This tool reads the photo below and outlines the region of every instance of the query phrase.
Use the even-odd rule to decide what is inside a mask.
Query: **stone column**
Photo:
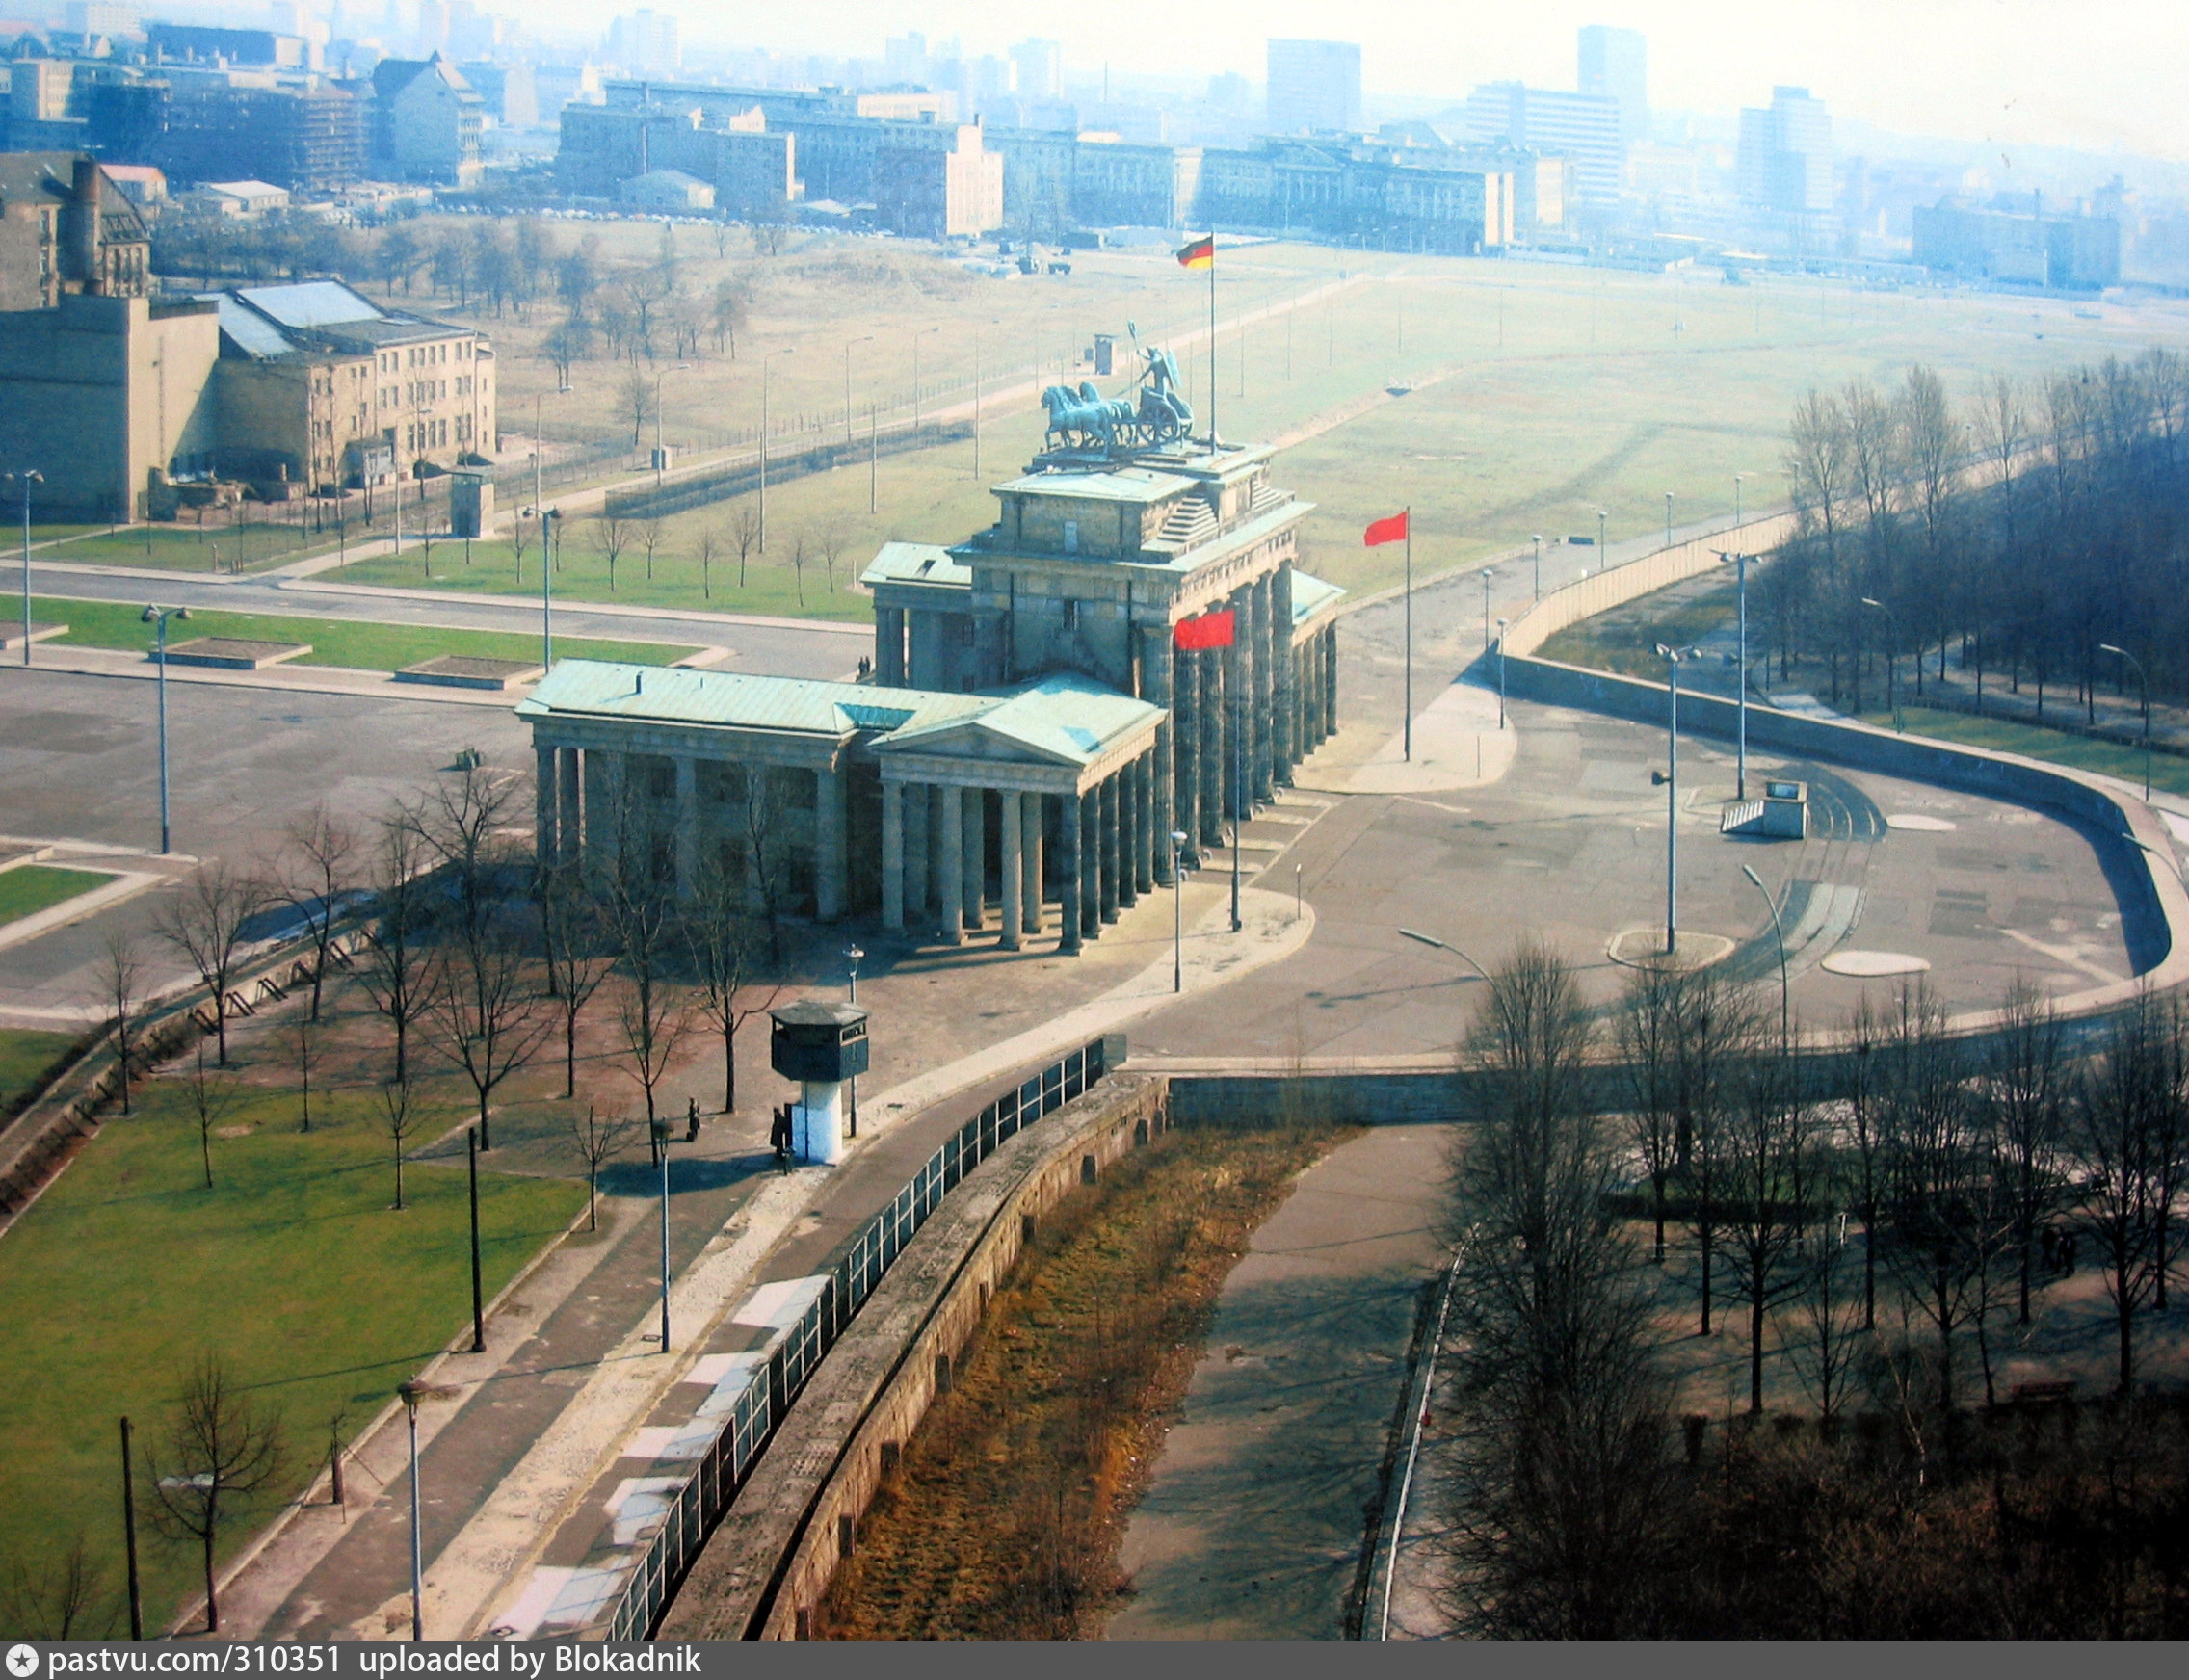
[[[1228,767],[1226,752],[1227,739],[1226,681],[1233,661],[1232,649],[1208,649],[1196,654],[1200,669],[1200,702],[1201,733],[1200,820],[1200,842],[1205,848],[1221,843],[1223,816],[1227,801]]]
[[[620,793],[623,753],[589,748],[583,760],[586,779],[585,805],[588,816],[589,860],[604,872],[613,869],[619,856],[624,815]]]
[[[1020,949],[1023,915],[1022,893],[1023,886],[1021,796],[1017,791],[999,791],[999,865],[1001,907],[1000,948],[1015,951]]]
[[[905,687],[905,616],[904,609],[878,605],[875,610],[877,643],[876,672],[879,685],[894,687]]]
[[[903,890],[908,926],[920,927],[930,912],[931,845],[931,799],[928,785],[910,781],[903,786],[905,854]]]
[[[1293,767],[1302,755],[1298,741],[1298,668],[1292,634],[1293,606],[1292,593],[1293,572],[1289,562],[1279,565],[1272,576],[1270,598],[1272,625],[1273,673],[1277,682],[1271,716],[1275,725],[1272,744],[1273,778],[1281,785],[1291,785]]]
[[[1276,686],[1276,649],[1279,644],[1275,627],[1271,578],[1265,576],[1253,583],[1252,590],[1254,610],[1253,676],[1250,708],[1253,720],[1248,774],[1253,801],[1258,806],[1274,800],[1274,697]]]
[[[1322,734],[1327,739],[1337,732],[1337,624],[1322,625]]]
[[[966,932],[978,932],[985,928],[985,815],[986,792],[978,787],[960,790],[962,816],[963,918]]]
[[[1101,868],[1102,856],[1100,814],[1101,802],[1100,790],[1098,786],[1084,793],[1078,802],[1079,829],[1078,837],[1080,896],[1078,911],[1083,936],[1098,940],[1101,929]]]
[[[945,859],[943,839],[946,806],[957,803],[957,789],[933,783],[929,788],[929,912],[938,929],[942,927],[946,909],[957,905],[961,890],[962,863],[955,853]]]
[[[905,928],[906,841],[904,816],[904,785],[885,778],[882,785],[882,905],[884,925],[892,932],[900,932]]]
[[[1022,917],[1021,929],[1024,933],[1037,934],[1042,931],[1043,823],[1045,795],[1028,794],[1021,800]]]
[[[936,879],[940,935],[947,944],[962,945],[964,940],[963,913],[963,789],[944,785],[939,791]]]
[[[1138,892],[1150,893],[1162,878],[1167,885],[1168,868],[1158,869],[1158,861],[1168,850],[1167,845],[1158,847],[1156,832],[1157,792],[1164,778],[1157,772],[1155,755],[1151,750],[1136,762],[1136,830],[1135,881]]]
[[[1200,653],[1179,650],[1174,659],[1175,710],[1174,716],[1176,748],[1174,765],[1175,782],[1172,827],[1187,834],[1186,855],[1189,864],[1198,856],[1200,829],[1200,810],[1201,748]]]
[[[1224,651],[1222,759],[1217,771],[1222,791],[1221,807],[1226,816],[1244,821],[1240,807],[1253,798],[1250,764],[1253,635],[1252,586],[1241,586],[1228,601],[1235,615],[1235,634],[1232,645]]]
[[[679,899],[688,901],[695,897],[698,888],[699,834],[699,829],[697,783],[697,759],[690,755],[678,755],[673,759],[676,807],[676,829],[673,842],[676,893]]]
[[[1139,760],[1127,762],[1112,778],[1117,788],[1118,877],[1114,895],[1121,910],[1131,908],[1136,905],[1141,882],[1136,842],[1137,819],[1139,804]]]
[[[846,772],[839,768],[823,768],[816,770],[815,824],[815,866],[816,918],[823,923],[833,923],[843,915],[848,898],[848,845],[846,829]]]
[[[1076,955],[1082,948],[1082,905],[1084,901],[1081,838],[1084,799],[1074,792],[1059,796],[1060,954]]]
[[[559,816],[557,826],[557,862],[573,863],[581,860],[583,848],[583,824],[581,791],[581,753],[577,748],[558,748]]]
[[[1173,713],[1159,724],[1149,773],[1150,806],[1154,824],[1166,836],[1175,825],[1173,818],[1175,788],[1176,729],[1175,660],[1171,628],[1166,623],[1156,629],[1156,644],[1144,653],[1144,686],[1148,701]],[[1154,863],[1153,882],[1170,885],[1173,872],[1170,850],[1166,843]]]
[[[558,754],[556,748],[546,746],[536,746],[536,860],[541,870],[551,869],[561,861],[558,821],[560,804],[558,787]]]
[[[1119,776],[1115,773],[1099,785],[1099,919],[1104,924],[1114,924],[1118,918],[1120,899],[1119,886]]]

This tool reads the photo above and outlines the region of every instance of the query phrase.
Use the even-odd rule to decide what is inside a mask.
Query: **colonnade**
[[[884,924],[893,930],[934,928],[947,944],[959,945],[990,928],[987,847],[991,808],[998,841],[996,928],[1002,949],[1016,950],[1042,927],[1042,902],[1052,880],[1060,906],[1060,952],[1075,953],[1157,884],[1158,860],[1170,850],[1158,826],[1156,752],[1150,748],[1082,786],[1061,791],[892,777],[886,765],[882,787],[882,881]]]

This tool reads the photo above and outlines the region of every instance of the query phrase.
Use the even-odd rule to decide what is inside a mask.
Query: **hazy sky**
[[[968,52],[995,50],[1034,33],[1063,39],[1070,70],[1094,70],[1105,57],[1121,67],[1206,73],[1229,69],[1261,79],[1266,37],[1292,35],[1359,40],[1370,92],[1461,96],[1478,81],[1516,76],[1548,87],[1573,86],[1575,29],[1591,21],[1638,28],[1648,37],[1651,101],[1687,110],[1722,111],[1766,102],[1774,83],[1805,84],[1838,112],[1891,129],[2013,145],[2036,144],[2189,157],[2189,4],[2125,0],[1623,0],[1619,4],[1454,5],[1451,0],[1100,0],[1081,6],[1042,0],[816,0],[803,7],[753,8],[652,0],[661,10],[682,10],[686,36],[797,51],[878,56],[883,37],[917,27],[933,38],[961,35]]]

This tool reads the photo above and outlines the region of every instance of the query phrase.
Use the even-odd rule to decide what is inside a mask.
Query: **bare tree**
[[[120,1619],[121,1606],[99,1562],[92,1557],[80,1531],[58,1555],[42,1548],[35,1553],[36,1562],[19,1557],[10,1562],[0,1582],[0,1630],[10,1639],[52,1641],[112,1639]]]
[[[1803,1281],[1794,1263],[1814,1213],[1819,1167],[1806,1112],[1792,1087],[1793,1064],[1771,1046],[1752,1041],[1737,1077],[1737,1097],[1728,1107],[1723,1124],[1727,1175],[1726,1226],[1734,1280],[1732,1296],[1748,1304],[1750,1326],[1750,1412],[1762,1412],[1764,1332],[1767,1316],[1781,1300],[1796,1293]]]
[[[608,587],[612,593],[616,589],[616,568],[620,559],[631,541],[633,534],[631,522],[618,515],[604,512],[592,522],[593,539],[606,564]]]
[[[460,930],[436,968],[426,997],[426,1011],[436,1028],[440,1051],[463,1072],[475,1090],[481,1149],[490,1149],[489,1108],[492,1092],[511,1075],[526,1065],[552,1029],[552,1020],[537,1011],[523,952],[496,922]]]
[[[669,968],[675,952],[678,921],[673,900],[638,859],[629,859],[627,849],[618,848],[619,865],[612,870],[603,907],[614,932],[620,982],[615,988],[617,1017],[632,1075],[644,1092],[649,1139],[656,1119],[656,1093],[692,1017],[689,1003],[673,984]]]
[[[572,1145],[586,1167],[588,1186],[588,1231],[596,1231],[597,1178],[600,1168],[627,1147],[636,1129],[636,1122],[627,1117],[601,1116],[594,1105],[589,1105],[582,1120],[572,1113],[570,1122]]]
[[[2048,998],[2024,976],[2018,974],[2002,1009],[2003,1021],[1987,1042],[1984,1116],[1998,1177],[2009,1203],[2017,1259],[2019,1324],[2030,1324],[2033,1263],[2041,1230],[2062,1204],[2067,1190],[2060,1171],[2065,1098],[2061,1027]]]
[[[1677,970],[1652,963],[1629,973],[1617,1020],[1620,1047],[1629,1088],[1627,1120],[1631,1141],[1650,1182],[1654,1231],[1652,1260],[1661,1266],[1665,1258],[1668,1184],[1678,1160],[1677,1051],[1684,978]]]
[[[2189,1025],[2178,1000],[2145,992],[2111,1021],[2103,1049],[2074,1106],[2069,1142],[2078,1189],[2078,1224],[2098,1253],[2117,1327],[2118,1392],[2124,1399],[2133,1394],[2135,1317],[2150,1300],[2169,1259],[2161,1218],[2170,1192],[2179,1188],[2183,1141],[2179,1117],[2185,1061],[2189,1061]]]
[[[1828,1428],[1839,1414],[1851,1390],[1854,1363],[1863,1344],[1861,1290],[1848,1249],[1845,1212],[1835,1215],[1827,1206],[1793,1258],[1796,1285],[1790,1301],[1797,1328],[1785,1341],[1795,1371],[1817,1404],[1820,1417]]]
[[[430,855],[416,827],[404,812],[398,811],[381,823],[373,879],[376,917],[359,977],[377,1011],[389,1021],[394,1035],[394,1079],[409,1078],[409,1033],[424,1011],[433,963],[429,941],[435,917],[425,877]]]
[[[762,982],[763,949],[760,932],[753,925],[749,888],[741,867],[730,866],[719,853],[701,866],[696,908],[687,932],[691,958],[701,988],[700,1009],[722,1037],[725,1073],[725,1115],[736,1109],[736,1037],[741,1027],[755,1013],[773,1007],[783,987],[782,981]]]
[[[403,1166],[407,1142],[425,1120],[425,1105],[419,1098],[413,1081],[400,1074],[382,1082],[377,1089],[383,1130],[389,1138],[393,1151],[395,1194],[394,1211],[405,1210]]]
[[[804,567],[806,561],[806,536],[801,531],[794,539],[791,563],[794,575],[798,603],[803,608],[805,604],[803,591]]]
[[[177,1413],[168,1431],[165,1447],[152,1459],[156,1521],[167,1533],[200,1545],[206,1594],[206,1633],[218,1632],[220,1626],[215,1558],[223,1524],[233,1511],[277,1482],[286,1459],[279,1414],[262,1409],[237,1389],[217,1357],[209,1354],[184,1378]]]
[[[289,1025],[288,1036],[300,1077],[301,1121],[300,1130],[307,1135],[311,1130],[312,1075],[323,1057],[323,1047],[319,1039],[317,1023],[307,1014],[301,1014]]]
[[[620,388],[620,409],[632,425],[632,448],[637,449],[641,443],[646,424],[655,415],[654,381],[651,375],[634,365],[627,373]],[[648,306],[640,311],[643,336],[645,334]]]
[[[496,880],[512,857],[514,828],[520,780],[511,772],[490,768],[467,754],[462,769],[438,775],[416,802],[403,811],[432,858],[447,868],[456,891],[461,932],[483,928],[496,914]]]
[[[194,1066],[185,1076],[185,1097],[199,1131],[204,1187],[211,1191],[215,1183],[210,1154],[210,1136],[233,1106],[235,1095],[233,1075],[221,1068],[207,1069],[200,1039],[196,1048]]]
[[[614,953],[595,900],[588,890],[578,864],[552,866],[543,877],[540,903],[550,994],[561,1012],[566,1062],[566,1098],[574,1097],[575,1050],[579,1016],[613,968]]]
[[[835,566],[848,541],[848,534],[839,520],[831,518],[824,521],[819,529],[816,539],[824,564],[828,592],[835,592]]]
[[[300,913],[311,937],[313,950],[310,1016],[315,1023],[320,1017],[324,979],[335,918],[343,898],[354,885],[359,843],[355,829],[331,816],[323,801],[285,827],[289,857],[287,866],[277,878],[281,898]]]
[[[646,578],[649,583],[653,580],[655,557],[665,538],[665,524],[658,514],[651,513],[638,521],[637,539],[645,558]]]
[[[105,1001],[113,1013],[118,1054],[118,1072],[123,1115],[132,1114],[132,1079],[134,1071],[133,1031],[143,995],[145,962],[138,936],[120,926],[111,928],[103,943],[100,973]]]
[[[702,598],[711,600],[711,569],[717,555],[723,551],[723,537],[719,529],[711,524],[701,526],[694,539],[694,555],[700,560],[702,567]]]
[[[159,935],[183,954],[210,993],[214,1011],[219,1063],[227,1064],[226,1033],[230,981],[242,950],[245,927],[264,904],[264,890],[255,879],[234,870],[224,858],[199,866],[157,910],[155,923]]]
[[[738,562],[738,586],[741,591],[747,586],[748,564],[751,555],[757,549],[760,526],[755,509],[749,503],[740,503],[731,513],[728,529],[730,542],[736,551]]]
[[[1727,1218],[1726,1199],[1734,1170],[1728,1151],[1727,1112],[1734,1099],[1732,1077],[1740,1045],[1754,1040],[1754,1025],[1751,1000],[1707,970],[1684,976],[1675,995],[1673,1060],[1675,1140],[1690,1228],[1697,1244],[1700,1288],[1699,1335],[1711,1335],[1719,1239]]]

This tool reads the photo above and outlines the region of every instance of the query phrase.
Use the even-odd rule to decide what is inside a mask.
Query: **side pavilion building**
[[[997,487],[998,522],[956,547],[889,542],[862,574],[877,605],[873,679],[831,683],[562,660],[516,709],[532,726],[537,757],[541,859],[617,864],[689,897],[735,889],[774,912],[826,920],[876,914],[889,930],[933,931],[952,945],[994,928],[1005,950],[1044,930],[1043,904],[1056,903],[1058,950],[1075,952],[1143,893],[1174,883],[1173,832],[1184,834],[1186,860],[1222,842],[1225,822],[1266,801],[1336,725],[1338,589],[1297,568],[1298,528],[1310,508],[1269,483],[1270,449],[1171,439],[1152,447],[1096,447],[1063,427],[1051,401],[1052,446],[1026,475]]]

